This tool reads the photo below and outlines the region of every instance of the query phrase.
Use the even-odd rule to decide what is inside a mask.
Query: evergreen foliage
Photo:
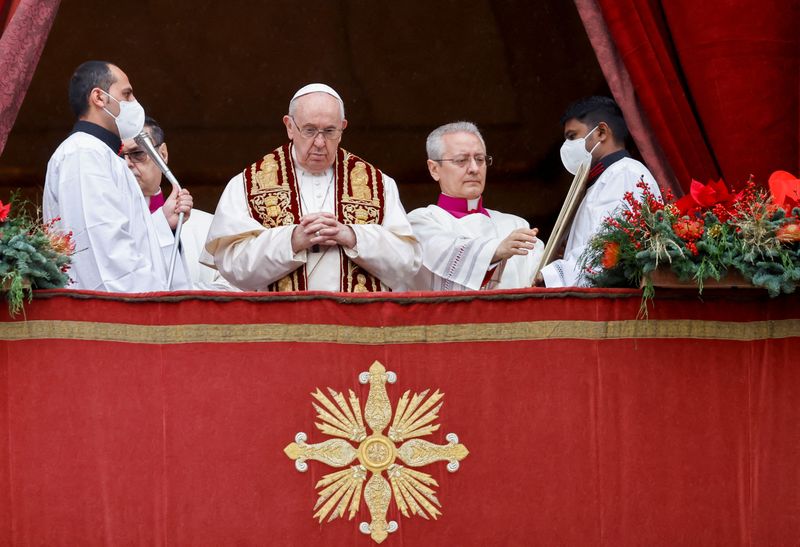
[[[665,192],[665,200],[651,194],[646,184],[639,182],[643,197],[637,200],[631,192],[625,196],[625,208],[604,220],[601,230],[595,235],[583,257],[589,280],[595,287],[644,286],[643,310],[646,315],[646,302],[655,292],[648,274],[659,268],[669,268],[680,281],[694,281],[701,294],[705,280],[713,279],[719,281],[731,272],[738,272],[749,282],[768,291],[770,296],[793,292],[800,281],[800,210],[792,200],[779,202],[765,189],[756,187],[752,180],[735,196],[728,193],[722,182],[700,185],[702,191],[714,185],[715,198],[702,203],[685,198],[676,202],[669,192]]]
[[[19,194],[15,193],[8,204],[4,204],[0,200],[0,282],[8,300],[9,312],[12,317],[23,311],[25,298],[30,302],[34,289],[49,289],[65,287],[69,280],[67,273],[70,262],[70,255],[75,251],[71,233],[63,234],[54,229],[55,220],[47,224],[43,224],[37,212],[36,217],[29,212],[30,205],[19,198]]]

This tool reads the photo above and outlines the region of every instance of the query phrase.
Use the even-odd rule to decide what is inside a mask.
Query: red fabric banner
[[[454,432],[470,452],[453,474],[440,461],[417,469],[434,477],[442,514],[436,520],[402,516],[393,499],[387,517],[400,525],[384,545],[791,545],[800,537],[800,409],[796,403],[800,394],[800,302],[796,296],[769,300],[760,291],[678,297],[665,291],[646,320],[635,320],[641,293],[624,290],[542,290],[468,295],[221,295],[217,293],[117,297],[71,291],[42,293],[27,309],[27,320],[0,321],[0,449],[8,458],[0,471],[0,544],[49,545],[373,545],[357,526],[371,518],[363,499],[355,518],[319,523],[313,518],[317,481],[335,469],[312,459],[302,474],[283,451],[301,430],[312,444],[332,438],[318,430],[310,393],[329,387],[344,394],[353,389],[363,407],[371,390],[357,379],[377,359],[398,378],[385,388],[393,411],[404,391],[441,390],[445,395],[435,423],[442,426],[425,439],[444,446],[446,434]]]

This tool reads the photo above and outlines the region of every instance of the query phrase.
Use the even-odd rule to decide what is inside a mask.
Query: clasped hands
[[[293,252],[297,253],[316,245],[320,245],[329,247],[339,245],[346,248],[353,248],[356,244],[356,236],[354,230],[348,225],[340,223],[332,213],[324,212],[318,212],[302,216],[298,225],[293,230],[291,239]]]

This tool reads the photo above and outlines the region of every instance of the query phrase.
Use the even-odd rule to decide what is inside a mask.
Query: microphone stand
[[[143,130],[134,140],[140,147],[144,148],[150,157],[156,164],[174,188],[180,191],[181,187],[178,181],[171,171],[166,163],[157,151],[150,136]],[[168,272],[167,286],[167,290],[171,290],[176,262],[180,243],[180,239],[184,217],[184,213],[180,211],[177,227],[175,231],[175,243],[172,250]]]

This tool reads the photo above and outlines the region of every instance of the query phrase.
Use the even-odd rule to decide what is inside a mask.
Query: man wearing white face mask
[[[56,220],[56,227],[73,232],[76,248],[69,274],[72,282],[69,288],[121,292],[146,292],[167,290],[168,262],[175,242],[173,232],[177,225],[179,213],[191,214],[192,199],[187,190],[174,191],[160,209],[151,214],[133,175],[120,155],[121,141],[138,135],[144,124],[144,110],[134,98],[132,87],[125,73],[115,65],[100,61],[88,61],[77,68],[70,81],[69,90],[70,106],[78,119],[70,135],[56,150],[48,163],[43,202],[44,221]],[[178,260],[172,288],[190,289],[183,260]]]
[[[562,117],[565,141],[561,149],[562,163],[573,176],[583,162],[590,165],[586,194],[579,206],[569,232],[563,258],[552,262],[542,269],[535,282],[537,286],[557,287],[586,286],[586,282],[581,265],[581,257],[591,239],[600,229],[604,219],[620,208],[625,206],[623,198],[627,192],[631,192],[639,199],[643,191],[636,185],[643,179],[653,194],[659,196],[660,192],[657,183],[648,169],[640,162],[630,157],[625,148],[628,131],[620,107],[609,97],[592,96],[581,100],[571,105]]]

